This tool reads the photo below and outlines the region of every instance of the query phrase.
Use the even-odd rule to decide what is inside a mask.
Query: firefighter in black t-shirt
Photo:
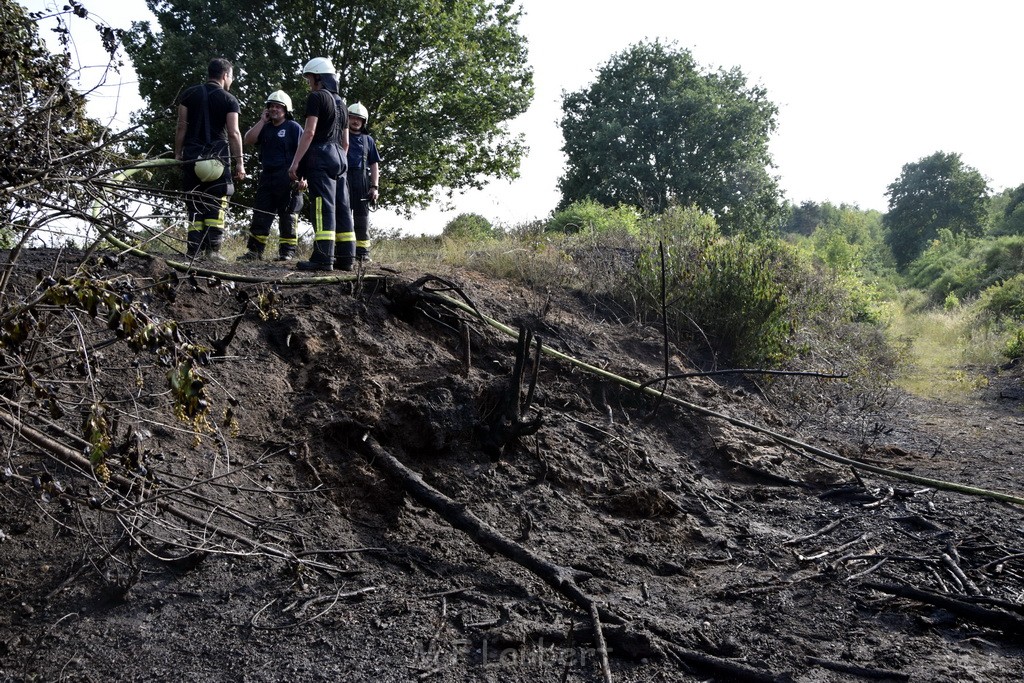
[[[289,176],[294,182],[303,179],[308,183],[310,221],[315,229],[312,255],[308,261],[301,261],[296,264],[300,270],[329,271],[334,270],[336,227],[336,193],[339,176],[344,183],[345,162],[342,149],[348,147],[347,110],[337,93],[336,73],[330,59],[318,57],[307,62],[303,72],[311,91],[306,102],[306,117],[296,153],[289,168]]]
[[[240,107],[237,99],[228,92],[233,81],[233,66],[227,59],[215,58],[208,64],[208,82],[188,88],[178,101],[178,119],[175,140],[175,159],[190,162],[182,165],[187,215],[189,220],[187,254],[194,258],[205,252],[210,259],[223,261],[224,257],[219,252],[223,239],[224,220],[228,201],[234,190],[233,179],[240,181],[245,178],[245,171],[239,122]]]

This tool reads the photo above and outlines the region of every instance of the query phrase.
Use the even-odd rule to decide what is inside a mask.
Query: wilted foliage
[[[159,239],[164,220],[153,212],[167,201],[179,199],[142,184],[132,185],[138,163],[118,153],[130,132],[115,134],[86,117],[83,96],[72,87],[74,76],[64,18],[84,19],[88,12],[76,1],[48,17],[27,16],[19,4],[0,0],[0,55],[5,61],[0,92],[6,124],[0,137],[0,194],[5,204],[0,232],[7,244],[0,267],[0,422],[8,431],[4,481],[26,494],[70,508],[79,503],[131,525],[174,506],[175,494],[158,495],[164,502],[145,506],[140,501],[160,485],[143,445],[153,430],[172,423],[198,441],[216,430],[205,367],[216,352],[216,343],[199,343],[174,320],[158,316],[150,306],[156,302],[173,302],[180,286],[199,286],[196,280],[166,268],[142,275],[120,272],[121,256],[113,248],[124,240]],[[42,44],[35,21],[55,22],[63,50],[51,55]],[[101,26],[105,46],[114,52],[116,34]],[[71,259],[62,258],[60,250],[68,246],[85,248]],[[146,234],[140,233],[138,215],[145,215]],[[40,466],[38,452],[47,454]]]

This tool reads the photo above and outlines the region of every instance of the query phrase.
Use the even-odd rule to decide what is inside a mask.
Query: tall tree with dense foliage
[[[616,55],[600,68],[594,84],[563,96],[561,125],[568,165],[559,185],[562,193],[561,208],[588,197],[607,206],[630,205],[656,213],[675,205],[692,206],[711,212],[725,232],[775,230],[785,217],[776,180],[768,171],[773,166],[768,147],[770,134],[775,130],[777,110],[762,87],[749,85],[740,69],[702,71],[689,51],[656,41],[637,44]]]
[[[1010,188],[990,198],[988,213],[989,217],[986,233],[994,236],[1013,235],[1024,235],[1024,183],[1014,188]]]
[[[808,200],[803,202],[799,205],[793,204],[787,204],[787,218],[781,230],[785,233],[792,233],[809,236],[823,223],[824,206]]]
[[[451,197],[455,191],[484,186],[488,178],[515,178],[525,149],[523,139],[508,133],[504,124],[525,110],[533,96],[532,71],[528,64],[524,37],[519,32],[520,13],[512,0],[390,0],[370,3],[351,0],[278,0],[270,12],[265,5],[244,0],[146,0],[159,26],[137,21],[126,41],[126,49],[140,77],[140,92],[153,111],[170,107],[181,89],[204,79],[207,60],[220,55],[235,63],[235,83],[232,89],[241,102],[243,130],[256,119],[268,93],[280,87],[291,94],[301,117],[306,88],[299,71],[312,56],[329,56],[339,71],[340,92],[350,104],[359,100],[370,112],[369,127],[380,144],[385,163],[381,203],[404,210],[427,205],[441,193]],[[146,130],[146,144],[154,151],[166,150],[173,137],[173,120],[166,120]]]
[[[979,171],[963,163],[959,154],[939,151],[918,161],[904,165],[901,174],[887,189],[888,211],[883,218],[887,233],[886,239],[899,266],[904,267],[920,255],[938,235],[940,229],[946,228],[955,233],[961,232],[970,235],[980,235],[986,219],[987,183]]]

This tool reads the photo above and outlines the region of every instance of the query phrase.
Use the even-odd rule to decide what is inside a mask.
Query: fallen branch
[[[811,664],[817,665],[830,670],[853,675],[864,678],[906,681],[910,679],[910,675],[898,671],[855,665],[827,660],[813,656],[806,659]]]
[[[672,374],[668,374],[642,383],[639,388],[644,389],[659,383],[670,380],[736,374],[752,374],[776,376],[797,376],[824,379],[844,379],[849,377],[848,373],[837,374],[814,371],[792,371],[755,368],[740,368],[738,369],[725,369],[710,371],[696,371]]]
[[[480,546],[491,552],[495,552],[529,570],[588,615],[597,614],[603,622],[622,626],[626,623],[622,617],[599,606],[595,600],[578,587],[577,582],[590,575],[551,562],[513,541],[477,517],[463,504],[453,500],[425,482],[420,474],[410,469],[371,437],[367,437],[362,443],[373,466],[399,480],[405,491],[419,504],[435,512],[455,528],[465,533]],[[694,666],[709,670],[731,681],[775,681],[783,679],[739,663],[687,649],[665,639],[662,643],[678,658]],[[602,629],[612,645],[623,641],[625,651],[629,651],[636,634],[630,628]]]
[[[371,457],[371,465],[400,480],[404,488],[417,503],[437,513],[451,525],[470,536],[477,544],[491,552],[497,553],[530,570],[557,592],[568,599],[589,615],[594,600],[579,588],[577,581],[589,578],[588,574],[550,562],[512,540],[474,515],[466,506],[451,499],[425,482],[420,474],[408,468],[393,455],[378,444],[372,437],[368,437],[363,443]],[[609,612],[604,612],[601,617],[610,623],[622,624],[625,620]]]
[[[886,584],[874,582],[863,582],[862,587],[910,599],[943,608],[957,616],[985,627],[999,630],[1011,636],[1024,636],[1024,618],[1009,613],[999,609],[991,609],[968,603],[955,598],[905,585]]]
[[[600,660],[603,675],[605,683],[612,683],[612,679],[608,657],[608,652],[597,607],[595,603],[591,603],[590,611],[596,647]]]

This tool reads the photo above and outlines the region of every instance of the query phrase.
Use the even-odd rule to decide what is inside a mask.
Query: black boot
[[[308,261],[301,261],[297,263],[298,269],[308,271],[330,271],[334,269],[335,257],[335,246],[334,233],[330,231],[330,239],[314,239],[312,255]]]
[[[250,249],[244,254],[238,257],[237,261],[242,262],[255,262],[263,260],[263,256],[262,252]]]
[[[299,261],[296,265],[298,270],[305,271],[324,271],[329,272],[334,270],[333,264],[329,263],[324,263],[311,260],[309,261]]]
[[[357,260],[361,262],[367,263],[371,262],[370,253],[369,222],[369,215],[354,215],[354,229],[356,237],[356,246],[355,255]]]

